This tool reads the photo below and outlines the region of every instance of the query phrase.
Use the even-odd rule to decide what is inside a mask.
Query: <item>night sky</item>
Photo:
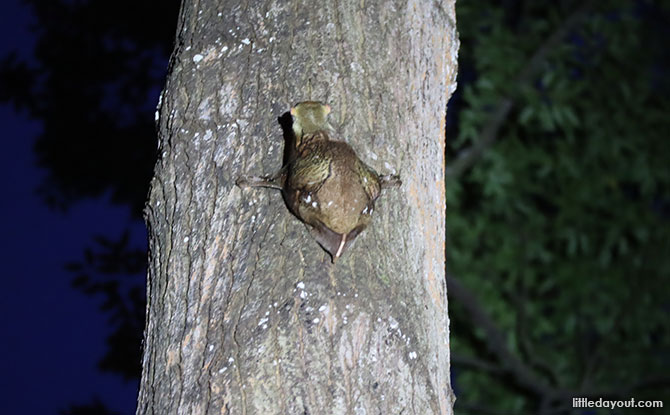
[[[114,207],[104,198],[77,203],[65,212],[54,211],[46,206],[35,190],[47,173],[35,167],[35,156],[32,148],[42,125],[15,111],[11,105],[0,103],[0,119],[4,149],[0,152],[2,175],[3,202],[0,206],[3,219],[4,239],[2,250],[4,282],[0,304],[2,340],[0,348],[3,357],[0,369],[3,377],[0,414],[56,414],[72,405],[90,403],[96,395],[109,409],[122,414],[134,414],[137,385],[135,381],[126,382],[118,375],[101,373],[96,366],[105,352],[105,338],[111,332],[106,317],[99,309],[102,299],[85,295],[72,287],[73,274],[64,269],[64,263],[80,259],[93,234],[102,234],[117,238],[121,230],[131,223],[134,232],[132,244],[143,244],[144,224],[131,217],[128,207]],[[35,39],[29,30],[30,12],[16,0],[3,1],[3,11],[0,15],[0,57],[16,49],[22,57],[30,57]]]

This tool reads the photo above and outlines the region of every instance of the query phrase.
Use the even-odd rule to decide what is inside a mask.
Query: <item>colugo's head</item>
[[[293,118],[293,130],[297,138],[303,137],[302,135],[311,133],[322,130],[327,129],[327,121],[326,119],[331,110],[331,106],[315,101],[303,101],[291,108],[290,112]]]

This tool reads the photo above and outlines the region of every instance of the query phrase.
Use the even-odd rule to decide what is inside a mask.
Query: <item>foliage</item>
[[[65,266],[76,275],[72,285],[89,295],[103,295],[101,308],[109,317],[111,333],[107,339],[108,349],[99,363],[101,370],[119,374],[126,379],[137,379],[140,374],[141,341],[145,310],[144,277],[146,270],[146,252],[144,247],[138,249],[129,241],[128,234],[140,221],[156,156],[154,113],[167,68],[168,57],[173,45],[179,0],[171,0],[159,3],[124,0],[71,1],[67,0],[23,0],[31,8],[34,18],[32,27],[36,40],[34,51],[17,51],[0,58],[0,101],[12,103],[17,110],[40,122],[43,129],[34,142],[38,165],[45,170],[45,178],[38,190],[46,203],[55,208],[65,209],[86,198],[110,196],[113,203],[128,206],[134,219],[118,241],[99,235],[80,261],[73,261]],[[96,399],[91,405],[71,406],[65,413],[108,413]]]
[[[66,264],[66,268],[76,275],[72,285],[88,295],[101,295],[105,298],[100,308],[109,315],[109,321],[114,330],[107,340],[108,350],[99,363],[100,370],[121,374],[125,380],[137,379],[141,370],[141,344],[144,324],[146,299],[144,286],[138,284],[146,270],[146,261],[147,255],[146,250],[130,246],[130,233],[125,231],[118,241],[100,235],[94,236],[95,248],[85,248],[83,261],[74,261]]]
[[[581,391],[583,396],[652,399],[668,396],[670,381],[663,377],[670,368],[669,299],[667,285],[670,281],[670,150],[670,88],[667,44],[670,8],[651,1],[592,2],[592,7],[578,10],[584,2],[532,2],[518,0],[491,6],[490,1],[457,2],[458,25],[461,36],[459,92],[450,105],[456,116],[448,130],[448,166],[477,143],[499,105],[506,99],[514,103],[485,152],[461,174],[447,177],[447,238],[448,272],[474,292],[480,305],[505,335],[505,346],[523,361],[539,379],[557,391]],[[462,414],[505,413],[587,413],[572,411],[570,398],[549,397],[520,386],[513,375],[491,352],[491,341],[469,321],[471,317],[452,297],[453,353],[471,364],[456,365],[457,411]],[[574,13],[582,13],[574,27],[566,32],[539,63],[530,59]],[[519,74],[530,69],[531,76],[521,80]],[[614,413],[639,413],[623,410]]]
[[[37,39],[33,55],[25,59],[16,52],[0,59],[0,100],[9,101],[32,118],[41,121],[43,129],[35,144],[39,167],[47,168],[48,174],[39,190],[47,203],[63,209],[85,197],[98,197],[109,191],[114,203],[130,205],[134,214],[139,218],[143,206],[155,159],[156,144],[153,114],[166,71],[167,61],[173,42],[178,2],[174,0],[161,3],[161,7],[143,2],[102,0],[92,1],[54,1],[24,0],[32,9],[36,21],[33,26]]]

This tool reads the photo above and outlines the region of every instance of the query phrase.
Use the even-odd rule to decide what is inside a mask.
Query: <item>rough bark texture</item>
[[[444,181],[444,129],[446,102],[454,88],[458,45],[453,2],[407,1],[309,2],[260,1],[250,2],[203,0],[183,4],[171,71],[160,107],[159,157],[146,211],[150,234],[147,330],[137,414],[451,414],[453,401],[449,380],[449,345],[444,263],[445,186]],[[311,99],[331,103],[335,135],[351,144],[363,160],[382,174],[399,173],[404,183],[400,189],[384,190],[371,224],[335,266],[288,209],[279,192],[267,189],[240,190],[234,184],[238,176],[270,174],[281,168],[284,142],[278,119],[296,102]]]

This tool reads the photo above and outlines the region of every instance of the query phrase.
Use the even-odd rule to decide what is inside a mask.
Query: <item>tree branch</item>
[[[485,333],[487,345],[489,349],[497,358],[503,368],[512,374],[519,386],[539,396],[553,395],[555,389],[540,378],[516,356],[512,353],[507,346],[506,337],[498,328],[496,324],[488,315],[481,306],[473,294],[455,278],[447,273],[448,294],[462,304],[470,315],[475,325],[483,329]]]
[[[534,347],[527,331],[527,315],[526,310],[527,298],[525,292],[522,297],[517,292],[512,292],[510,295],[513,303],[517,310],[517,322],[516,326],[519,351],[521,355],[529,364],[532,368],[547,376],[552,384],[557,384],[559,377],[552,366],[540,358]]]
[[[503,368],[498,365],[484,360],[462,355],[456,354],[451,354],[451,363],[455,365],[460,365],[465,367],[495,374],[503,374]]]
[[[475,297],[472,292],[451,275],[447,273],[448,294],[463,306],[470,315],[474,325],[484,330],[488,348],[496,357],[501,365],[500,369],[490,363],[475,359],[452,357],[452,362],[468,365],[499,374],[500,370],[507,371],[514,379],[517,385],[534,394],[540,399],[541,404],[540,413],[545,414],[561,413],[563,407],[551,407],[555,403],[562,403],[575,397],[590,398],[624,398],[632,392],[643,389],[670,385],[670,376],[654,376],[620,387],[613,387],[609,390],[585,389],[575,389],[556,387],[550,384],[540,377],[529,367],[510,351],[507,345],[506,338]]]

